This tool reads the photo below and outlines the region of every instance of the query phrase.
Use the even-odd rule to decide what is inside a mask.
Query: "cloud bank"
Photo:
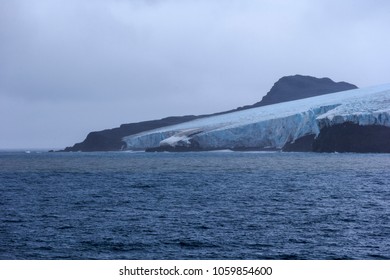
[[[125,123],[175,115],[208,113],[225,110],[257,102],[281,76],[300,73],[322,77],[327,76],[337,81],[343,80],[363,86],[390,82],[389,39],[387,35],[390,24],[390,5],[388,1],[248,0],[219,1],[215,0],[148,0],[16,0],[0,2],[0,105],[1,131],[0,148],[63,147],[82,140],[89,131],[113,127]]]

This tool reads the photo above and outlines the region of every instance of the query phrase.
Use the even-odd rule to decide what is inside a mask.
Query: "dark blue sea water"
[[[267,153],[224,152],[190,153],[33,153],[2,152],[0,156],[0,259],[390,259],[390,155],[360,154]]]

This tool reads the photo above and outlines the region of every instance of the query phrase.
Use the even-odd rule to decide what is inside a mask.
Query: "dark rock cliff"
[[[316,152],[329,153],[336,152],[343,153],[347,152],[362,153],[390,153],[390,128],[388,127],[377,125],[366,125],[364,126],[349,122],[344,123],[322,128],[318,136],[312,135],[307,135],[298,139],[291,143],[287,143],[282,150],[288,152]]]
[[[335,125],[321,129],[320,133],[314,141],[312,145],[312,151],[317,152],[346,152],[369,153],[390,153],[390,128],[388,127],[376,125],[371,125],[363,126],[349,122],[346,123]]]

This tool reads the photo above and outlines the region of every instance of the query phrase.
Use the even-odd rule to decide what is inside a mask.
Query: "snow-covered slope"
[[[307,135],[313,134],[318,135],[322,127],[349,122],[361,125],[378,125],[390,127],[390,84],[368,88],[344,91],[320,96],[240,111],[196,120],[128,136],[123,139],[127,145],[127,149],[143,149],[162,146],[175,147],[193,147],[201,149],[257,148],[281,148],[286,144]]]

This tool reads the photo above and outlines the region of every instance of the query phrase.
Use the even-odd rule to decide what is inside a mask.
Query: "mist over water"
[[[389,155],[382,154],[251,153],[231,152],[186,153],[32,153],[17,152],[0,153],[0,259],[390,259],[390,194]]]

